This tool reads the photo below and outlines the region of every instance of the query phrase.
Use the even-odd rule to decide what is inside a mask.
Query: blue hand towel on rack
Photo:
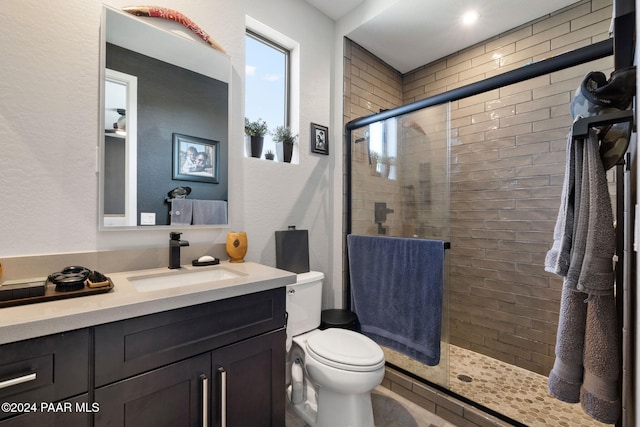
[[[358,317],[363,333],[381,345],[390,348],[431,366],[438,365],[440,358],[441,325],[444,273],[444,241],[407,238],[348,235],[347,239],[351,286],[352,308]]]

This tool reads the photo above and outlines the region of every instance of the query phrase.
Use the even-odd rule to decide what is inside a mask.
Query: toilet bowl
[[[323,330],[315,329],[320,323],[320,310],[322,273],[312,272],[298,275],[298,283],[288,286],[287,305],[289,316],[287,327],[288,335],[293,332],[288,345],[287,359],[288,397],[295,411],[312,427],[335,427],[339,426],[368,427],[374,426],[370,392],[383,381],[385,363],[383,351],[376,343],[367,337],[351,330],[331,328]],[[304,328],[300,330],[295,313],[303,314]],[[308,311],[302,308],[309,303]]]

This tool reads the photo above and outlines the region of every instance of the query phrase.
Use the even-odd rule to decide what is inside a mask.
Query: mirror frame
[[[105,81],[107,77],[106,60],[107,43],[111,43],[158,60],[195,72],[227,84],[228,90],[227,109],[228,113],[227,142],[230,149],[231,119],[231,60],[229,56],[214,49],[177,22],[151,17],[140,17],[103,5],[100,30],[100,70],[99,109],[100,107],[98,150],[98,227],[100,231],[143,230],[157,230],[183,228],[229,228],[229,224],[209,225],[159,225],[147,226],[129,225],[104,226],[104,176],[105,166],[104,162],[105,132]],[[126,209],[125,215],[133,214],[133,224],[137,224],[137,207]],[[137,164],[127,166],[128,174],[137,169]],[[133,106],[127,105],[127,126],[129,126],[129,110]],[[227,210],[232,202],[228,193]],[[127,127],[127,139],[132,128]],[[138,202],[134,197],[134,207]],[[133,192],[129,192],[128,199]],[[229,159],[223,159],[228,163]],[[126,203],[132,203],[130,199]]]

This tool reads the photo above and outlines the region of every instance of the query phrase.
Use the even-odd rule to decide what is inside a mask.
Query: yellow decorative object
[[[232,232],[234,231],[228,233],[226,243],[226,251],[230,258],[230,263],[240,263],[244,262],[244,257],[246,254],[248,248],[248,244],[246,232]]]

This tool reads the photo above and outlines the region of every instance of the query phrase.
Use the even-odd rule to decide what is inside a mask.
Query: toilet
[[[357,332],[345,329],[333,328],[322,330],[317,329],[321,322],[321,308],[323,273],[311,271],[297,275],[297,283],[287,286],[287,296],[286,307],[288,315],[287,328],[287,392],[289,401],[295,412],[313,427],[373,427],[374,423],[370,392],[381,383],[384,376],[385,363],[383,351],[373,340]]]

